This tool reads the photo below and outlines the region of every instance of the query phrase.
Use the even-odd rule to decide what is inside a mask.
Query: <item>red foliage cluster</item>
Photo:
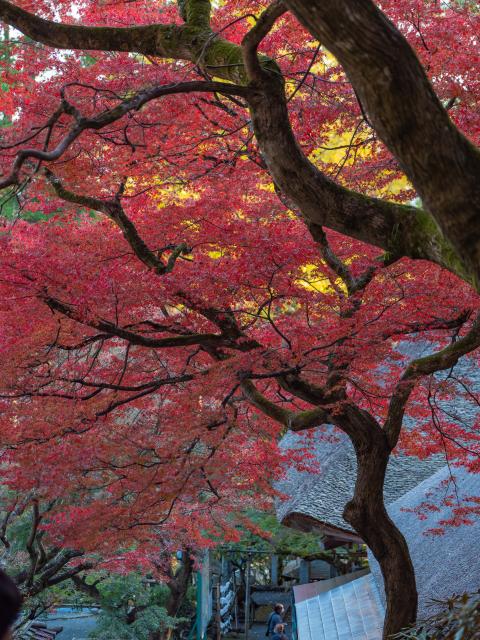
[[[64,543],[109,555],[134,546],[140,558],[162,545],[206,544],[217,535],[236,538],[234,515],[251,506],[264,507],[272,500],[271,480],[280,474],[286,461],[276,444],[283,427],[260,414],[244,397],[241,381],[252,380],[265,397],[284,409],[307,410],[309,403],[281,387],[280,377],[292,374],[321,389],[330,383],[332,357],[351,401],[383,423],[392,396],[409,361],[423,350],[444,347],[468,333],[480,301],[468,285],[430,263],[403,260],[389,265],[377,249],[328,233],[329,247],[355,280],[366,282],[351,295],[299,218],[277,198],[252,134],[249,115],[241,101],[212,94],[191,93],[164,97],[124,116],[107,128],[84,131],[49,168],[67,190],[103,203],[117,201],[149,256],[168,269],[149,268],[134,247],[127,229],[93,203],[72,204],[55,197],[50,183],[32,162],[21,169],[28,189],[19,194],[21,210],[42,212],[48,221],[5,223],[0,257],[0,353],[1,367],[0,434],[6,478],[17,489],[57,503],[47,528]],[[148,86],[197,79],[196,66],[128,54],[60,52],[15,39],[9,46],[8,94],[2,109],[15,122],[2,130],[0,168],[8,174],[18,141],[53,148],[65,138],[73,117],[67,112],[48,123],[63,98],[85,117],[93,117]],[[265,52],[277,59],[287,80],[292,121],[301,146],[328,173],[353,188],[406,201],[414,195],[408,187],[393,188],[401,172],[368,125],[349,83],[333,59],[287,14],[265,41]],[[453,119],[475,141],[480,141],[478,58],[474,45],[479,17],[466,8],[446,9],[431,1],[382,2],[383,7],[416,47],[441,99],[449,103]],[[400,448],[421,457],[440,452],[479,471],[479,442],[474,369],[479,355],[474,351],[471,365],[420,381],[409,401]],[[172,2],[56,2],[24,2],[18,5],[69,22],[81,15],[83,24],[181,23]],[[259,3],[228,1],[214,12],[215,28],[234,42],[242,38]],[[452,400],[473,404],[468,424],[448,409]],[[301,452],[290,464],[309,465],[308,452]]]

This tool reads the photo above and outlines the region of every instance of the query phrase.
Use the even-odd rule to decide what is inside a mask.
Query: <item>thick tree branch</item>
[[[35,547],[35,542],[38,532],[38,528],[41,522],[42,518],[39,507],[38,500],[34,499],[32,503],[32,517],[30,533],[26,543],[26,547],[30,560],[30,568],[27,579],[27,586],[31,587],[37,568],[39,554]]]
[[[88,583],[85,574],[81,576],[77,574],[71,577],[76,589],[84,593],[95,601],[95,602],[99,602],[101,598],[101,593],[97,586],[102,580],[100,578],[92,583]]]
[[[11,508],[7,510],[3,519],[2,523],[0,527],[0,541],[4,546],[7,551],[11,548],[11,544],[7,536],[7,531],[9,523],[15,511],[17,504],[16,500]]]
[[[299,146],[291,127],[282,79],[276,74],[270,74],[268,81],[264,79],[261,90],[256,85],[256,91],[248,99],[251,110],[254,130],[264,158],[270,172],[279,189],[293,201],[308,224],[329,228],[357,239],[384,249],[392,260],[405,256],[415,259],[426,259],[441,265],[465,279],[471,279],[459,256],[445,238],[430,214],[419,208],[398,204],[359,194],[337,184],[320,171],[308,160]]]
[[[243,65],[241,47],[218,37],[211,30],[209,25],[210,3],[206,0],[183,0],[183,16],[188,22],[184,25],[173,25],[155,24],[144,26],[120,27],[98,27],[63,24],[41,18],[20,8],[6,0],[0,0],[0,20],[16,28],[27,36],[38,42],[54,48],[127,52],[133,52],[150,56],[189,61],[202,67],[209,75],[222,78],[229,81],[246,84],[246,76]]]
[[[377,444],[385,440],[385,436],[378,423],[369,413],[359,408],[353,403],[347,400],[332,405],[316,406],[312,409],[296,412],[284,409],[264,396],[250,380],[242,380],[241,387],[247,400],[261,412],[292,431],[297,432],[310,429],[323,424],[333,424],[349,436],[357,452],[362,452],[371,448],[373,443]],[[297,397],[303,397],[299,392]]]
[[[194,561],[190,549],[182,550],[182,559],[180,567],[174,575],[171,569],[171,575],[167,582],[170,592],[166,605],[168,615],[177,617],[179,608],[183,604],[194,568]]]
[[[58,555],[55,562],[50,565],[36,577],[35,581],[28,590],[28,595],[31,597],[36,595],[48,588],[65,581],[80,573],[95,568],[95,563],[91,561],[83,562],[72,567],[67,567],[68,562],[74,558],[83,557],[83,552],[67,551]]]
[[[255,26],[247,33],[242,42],[246,71],[251,82],[260,83],[265,79],[265,72],[266,66],[262,64],[257,54],[258,48],[263,40],[274,26],[276,20],[288,10],[282,0],[274,0],[270,6],[262,13]],[[272,67],[273,72],[279,71],[274,67]]]
[[[297,413],[283,408],[266,398],[256,387],[250,380],[242,380],[241,387],[244,393],[249,402],[264,414],[293,431],[300,431],[308,429],[328,421],[330,417],[323,407],[317,407],[311,410],[307,410]]]
[[[210,28],[211,6],[210,0],[176,0],[182,17],[185,22],[190,25],[208,29]]]
[[[90,382],[80,378],[69,379],[67,378],[58,378],[59,381],[101,390],[111,390],[123,392],[133,392],[144,391],[150,389],[153,391],[165,385],[176,384],[190,381],[194,379],[193,374],[184,374],[186,375],[163,378],[156,378],[146,383],[138,385],[125,385],[101,382]]]
[[[278,381],[281,387],[298,398],[313,405],[328,405],[332,398],[327,398],[325,390],[309,382],[302,378],[297,374],[289,374],[287,373],[279,378]]]
[[[118,326],[106,320],[100,318],[87,320],[83,315],[72,306],[44,294],[40,297],[50,308],[75,321],[100,331],[106,334],[122,339],[131,344],[155,349],[181,347],[196,345],[212,348],[230,348],[242,351],[248,351],[259,345],[250,340],[237,342],[237,339],[227,335],[207,333],[203,334],[191,334],[160,338],[154,338],[143,335]]]
[[[418,59],[406,40],[371,0],[285,0],[286,4],[315,37],[334,54],[343,66],[359,97],[376,131],[398,160],[442,230],[444,236],[455,249],[471,279],[476,283],[480,282],[480,152],[456,128],[435,93]],[[425,252],[426,243],[419,228],[417,232],[419,252]],[[426,218],[423,222],[423,231],[429,231],[430,224]]]
[[[442,331],[457,330],[463,326],[468,320],[472,314],[471,310],[466,310],[457,317],[458,318],[448,319],[437,318],[424,322],[419,322],[407,323],[402,326],[392,327],[384,331],[382,335],[384,340],[397,336],[405,336],[410,334],[421,333],[431,331]]]
[[[0,20],[14,27],[32,39],[48,46],[61,49],[72,49],[130,51],[141,52],[140,47],[153,53],[157,47],[160,35],[165,36],[168,32],[169,26],[161,25],[154,25],[124,28],[102,27],[90,27],[62,24],[47,20],[30,13],[5,0],[0,0]]]

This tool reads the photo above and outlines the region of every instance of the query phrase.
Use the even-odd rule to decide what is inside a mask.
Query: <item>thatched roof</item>
[[[345,434],[324,426],[313,430],[308,434],[288,432],[281,442],[281,447],[285,450],[294,450],[308,446],[319,465],[319,473],[300,472],[294,469],[289,470],[285,479],[278,483],[277,489],[289,497],[286,501],[278,501],[277,516],[282,523],[308,529],[322,531],[331,537],[335,535],[335,531],[356,535],[342,517],[344,506],[352,498],[356,474],[356,460],[352,444]],[[446,463],[440,458],[433,458],[426,460],[403,456],[392,456],[387,472],[384,492],[386,504],[390,504],[428,477]]]
[[[455,593],[473,592],[480,589],[480,554],[478,548],[480,537],[480,517],[473,518],[474,525],[445,526],[443,535],[426,535],[427,531],[438,527],[442,519],[450,518],[452,514],[451,508],[441,504],[445,495],[458,494],[461,503],[464,498],[480,495],[480,474],[470,474],[463,468],[454,468],[455,484],[444,485],[450,479],[450,471],[448,467],[444,467],[391,505],[388,509],[390,515],[404,535],[408,543],[417,579],[417,587],[419,594],[419,618],[428,617],[439,605],[430,606],[433,600],[444,601]],[[425,501],[438,505],[439,511],[425,511],[425,519],[419,519],[418,515],[404,509],[415,509]],[[369,559],[373,574],[383,598],[383,584],[379,566],[369,553]]]

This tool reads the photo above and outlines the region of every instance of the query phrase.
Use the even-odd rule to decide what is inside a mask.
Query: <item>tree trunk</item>
[[[190,582],[193,569],[193,560],[189,555],[188,551],[184,551],[182,555],[182,560],[181,565],[176,574],[168,581],[168,585],[170,592],[166,605],[166,610],[169,617],[176,617],[181,606],[185,599]],[[164,629],[166,630],[156,632],[151,636],[150,640],[170,640],[173,629]]]
[[[405,538],[389,517],[384,505],[383,492],[384,480],[390,452],[386,439],[384,443],[377,443],[366,450],[356,450],[358,466],[354,497],[345,507],[344,517],[360,535],[368,546],[379,563],[383,577],[387,604],[383,635],[386,638],[413,624],[416,619],[418,600],[414,570]]]

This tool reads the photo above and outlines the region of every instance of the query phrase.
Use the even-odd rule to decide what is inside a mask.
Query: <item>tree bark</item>
[[[267,166],[276,184],[297,206],[307,223],[335,230],[367,243],[383,248],[391,261],[406,255],[414,259],[425,259],[443,266],[466,280],[470,279],[457,252],[453,248],[429,213],[416,207],[398,204],[363,195],[345,188],[331,180],[309,161],[299,146],[291,127],[282,79],[278,75],[265,73],[262,84],[248,100],[250,106],[255,134]]]
[[[170,595],[166,606],[168,615],[173,617],[177,615],[179,609],[185,598],[191,579],[193,568],[193,561],[188,552],[184,552],[181,566],[173,579],[167,583],[170,590]]]
[[[377,421],[373,416],[347,399],[337,399],[334,411],[324,420],[320,418],[322,407],[294,414],[282,408],[276,413],[273,404],[263,396],[249,380],[241,384],[248,399],[262,412],[290,428],[298,426],[297,430],[302,431],[322,423],[333,423],[349,437],[355,449],[357,461],[357,474],[354,495],[351,501],[345,507],[343,515],[368,546],[379,563],[384,583],[387,605],[384,627],[384,639],[415,623],[418,603],[415,575],[407,544],[402,534],[390,518],[384,504],[383,491],[386,471],[390,455],[397,441]],[[287,388],[297,396],[311,403],[318,402],[321,396],[319,390],[304,381],[296,382],[284,381]],[[312,415],[317,417],[316,421],[307,419]]]
[[[180,609],[185,599],[190,582],[193,570],[194,562],[188,551],[184,551],[182,555],[182,560],[181,565],[177,572],[167,583],[170,593],[166,605],[167,615],[173,618],[177,616]],[[172,633],[172,629],[160,630],[152,635],[150,640],[170,640]]]
[[[480,152],[456,127],[438,98],[416,54],[398,30],[371,0],[286,0],[286,4],[313,35],[334,54],[343,67],[372,123],[373,127],[399,162],[429,210],[478,284],[480,277]]]
[[[383,632],[383,637],[387,638],[414,623],[416,619],[418,600],[414,570],[405,538],[390,518],[386,510],[383,497],[383,490],[385,475],[390,453],[390,448],[386,436],[375,438],[376,442],[367,447],[356,447],[357,462],[358,468],[354,496],[344,509],[344,517],[360,535],[371,550],[380,566],[384,582],[387,606]]]

